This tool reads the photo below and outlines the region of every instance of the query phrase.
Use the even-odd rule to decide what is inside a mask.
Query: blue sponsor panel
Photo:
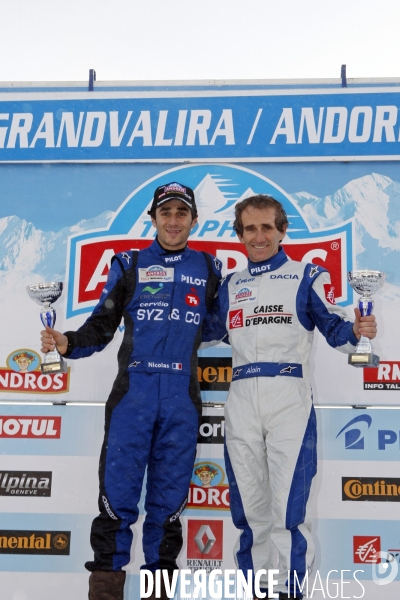
[[[74,406],[34,405],[30,406],[2,405],[0,409],[0,455],[34,455],[67,456],[99,456],[103,437],[104,419],[104,406]]]
[[[318,451],[320,460],[372,461],[398,461],[400,457],[400,410],[395,408],[381,410],[377,409],[367,410],[339,409],[325,409],[317,410],[319,441]]]
[[[320,551],[316,566],[322,578],[326,578],[329,571],[336,569],[337,571],[348,570],[348,579],[352,579],[352,574],[358,569],[357,578],[361,580],[368,580],[377,578],[383,581],[385,577],[390,578],[391,574],[396,581],[400,581],[400,548],[399,525],[397,521],[381,520],[320,519],[315,524],[315,530],[318,540]],[[385,585],[381,583],[377,585]]]
[[[27,513],[1,513],[0,518],[0,571],[40,572],[84,572],[84,561],[92,555],[89,539],[92,519],[90,515],[65,514]],[[63,550],[66,554],[62,554]]]
[[[372,88],[341,89],[319,92],[291,88],[275,93],[268,90],[232,90],[216,91],[213,85],[207,90],[186,92],[126,92],[123,99],[113,92],[86,95],[60,94],[30,101],[2,97],[0,120],[0,161],[156,161],[205,160],[210,161],[237,160],[331,160],[337,157],[357,157],[361,159],[380,156],[399,157],[399,120],[400,92],[395,87],[378,90]]]

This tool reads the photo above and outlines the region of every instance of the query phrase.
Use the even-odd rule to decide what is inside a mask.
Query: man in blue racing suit
[[[197,350],[201,340],[202,323],[212,304],[220,275],[221,263],[216,258],[206,253],[193,251],[187,247],[188,236],[198,220],[193,190],[176,182],[157,188],[149,214],[157,231],[157,239],[146,250],[122,252],[113,257],[108,278],[100,299],[92,314],[78,330],[61,333],[48,328],[42,334],[42,351],[47,352],[56,348],[65,357],[75,359],[85,357],[103,349],[111,340],[123,317],[125,328],[124,338],[118,353],[119,371],[106,405],[105,436],[100,459],[99,475],[100,479],[99,516],[93,520],[91,536],[95,559],[85,565],[90,572],[89,600],[122,600],[125,575],[121,568],[129,563],[132,538],[131,526],[138,518],[138,504],[147,465],[146,516],[143,528],[143,546],[147,570],[166,569],[171,577],[182,545],[182,530],[179,517],[185,506],[195,457],[201,402],[197,377]],[[175,472],[179,463],[179,475],[171,487],[171,472]]]
[[[296,581],[301,583],[314,558],[314,549],[307,506],[312,480],[316,472],[316,423],[310,384],[309,361],[315,325],[325,337],[329,345],[343,352],[353,352],[360,334],[373,338],[377,334],[374,316],[362,317],[357,308],[354,324],[348,320],[345,311],[336,305],[329,273],[319,265],[291,261],[279,245],[286,233],[288,222],[283,206],[272,197],[259,195],[244,200],[236,205],[234,227],[249,256],[248,267],[243,271],[228,276],[221,284],[213,318],[206,321],[203,338],[205,342],[222,338],[227,329],[232,350],[232,381],[225,410],[226,465],[230,488],[230,504],[233,521],[241,532],[234,558],[243,572],[279,569],[275,590],[281,599],[303,597]],[[268,597],[268,574],[261,576],[261,597]]]

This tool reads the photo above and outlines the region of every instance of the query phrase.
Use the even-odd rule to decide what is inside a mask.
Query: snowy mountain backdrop
[[[334,226],[353,218],[355,229],[355,267],[381,270],[387,272],[387,281],[400,287],[400,271],[398,267],[400,259],[400,183],[393,181],[388,177],[374,173],[351,181],[332,195],[320,198],[303,191],[289,195],[313,230]],[[0,272],[36,273],[44,280],[64,279],[68,236],[88,230],[107,228],[115,213],[107,211],[91,219],[80,221],[74,226],[64,228],[57,232],[45,232],[35,228],[35,225],[15,216],[0,218]],[[212,212],[225,212],[231,214],[234,204],[238,199],[228,185],[219,198],[215,197],[216,182],[212,181],[213,194],[206,193],[210,190],[210,180],[206,177],[197,191],[199,202],[200,215],[212,208]],[[147,216],[145,213],[132,229],[132,234]],[[222,180],[217,187],[224,187]]]

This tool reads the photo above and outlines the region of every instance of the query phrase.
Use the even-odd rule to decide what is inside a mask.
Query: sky
[[[96,69],[97,81],[170,80],[339,78],[341,65],[346,64],[348,78],[400,77],[398,53],[398,25],[400,17],[400,2],[396,0],[110,0],[16,0],[9,2],[3,0],[1,8],[0,65],[0,81],[87,81],[90,68]]]

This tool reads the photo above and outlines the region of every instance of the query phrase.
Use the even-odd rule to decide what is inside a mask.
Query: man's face
[[[178,249],[184,247],[187,242],[191,229],[197,224],[197,218],[192,220],[190,208],[183,202],[177,199],[172,199],[156,209],[155,218],[151,220],[157,231],[158,239],[163,248],[173,251]]]
[[[274,208],[270,207],[260,209],[249,206],[242,212],[243,236],[237,235],[246,248],[251,262],[259,262],[267,260],[277,254],[280,241],[284,238],[286,231],[286,225],[281,233],[276,227],[275,222],[276,213]]]

